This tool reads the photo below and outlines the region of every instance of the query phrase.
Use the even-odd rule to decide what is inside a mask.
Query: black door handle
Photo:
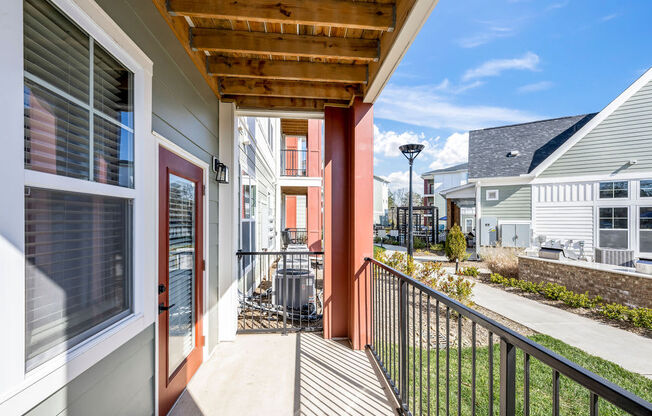
[[[175,304],[172,304],[168,306],[166,306],[162,303],[160,303],[158,307],[159,311],[159,315],[162,312],[167,311],[171,308],[175,306]]]

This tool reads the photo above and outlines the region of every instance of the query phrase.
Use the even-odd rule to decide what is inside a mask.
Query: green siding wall
[[[25,415],[32,416],[51,416],[55,415],[82,416],[91,415],[95,416],[132,415],[152,415],[154,411],[154,350],[154,324],[133,338],[35,407]]]
[[[218,100],[201,75],[151,0],[95,0],[105,11],[149,57],[153,62],[152,92],[153,96],[153,115],[152,120],[153,130],[202,160],[210,163],[213,155],[218,155]],[[207,188],[209,195],[207,219],[208,223],[209,243],[205,250],[205,255],[209,262],[209,283],[208,292],[209,330],[208,345],[211,350],[217,343],[218,245],[218,185],[210,174]]]
[[[481,217],[490,216],[497,217],[498,219],[531,220],[531,189],[530,185],[517,185],[513,186],[490,186],[481,188]],[[486,190],[499,190],[499,199],[496,201],[486,201]]]
[[[632,96],[542,173],[542,177],[620,173],[652,170],[652,80]],[[627,164],[632,158],[639,162],[634,165]]]

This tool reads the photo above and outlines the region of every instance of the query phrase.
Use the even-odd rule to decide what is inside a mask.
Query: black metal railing
[[[281,237],[284,248],[290,245],[302,244],[307,244],[307,229],[303,228],[287,228],[281,232]]]
[[[323,252],[299,251],[257,252],[248,252],[238,251],[238,295],[239,299],[238,320],[238,333],[276,332],[285,333],[291,331],[322,331],[323,295]]]
[[[287,149],[281,149],[281,175],[286,176],[307,176],[307,150]]]
[[[383,372],[405,414],[467,415],[486,414],[493,415],[496,406],[500,415],[560,414],[560,408],[567,414],[586,414],[597,416],[600,408],[607,414],[652,415],[652,404],[455,300],[392,268],[368,257],[366,265],[372,279],[371,302],[372,343],[368,346]],[[570,396],[569,390],[577,396]]]

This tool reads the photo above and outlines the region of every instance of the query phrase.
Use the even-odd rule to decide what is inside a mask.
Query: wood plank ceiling
[[[362,96],[387,52],[392,43],[393,32],[406,16],[414,0],[152,0],[156,5],[196,65],[220,100],[235,102],[239,108],[290,110],[322,110],[325,105],[349,106],[355,97]]]

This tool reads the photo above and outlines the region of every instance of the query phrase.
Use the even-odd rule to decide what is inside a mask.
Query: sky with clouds
[[[403,143],[422,143],[425,147],[415,162],[414,189],[423,190],[421,173],[466,161],[468,152],[468,130],[599,111],[652,65],[652,0],[622,0],[614,1],[576,0],[558,1],[552,0],[440,0],[426,23],[374,106],[374,173],[390,180],[392,190],[408,186],[408,163],[397,148]]]

